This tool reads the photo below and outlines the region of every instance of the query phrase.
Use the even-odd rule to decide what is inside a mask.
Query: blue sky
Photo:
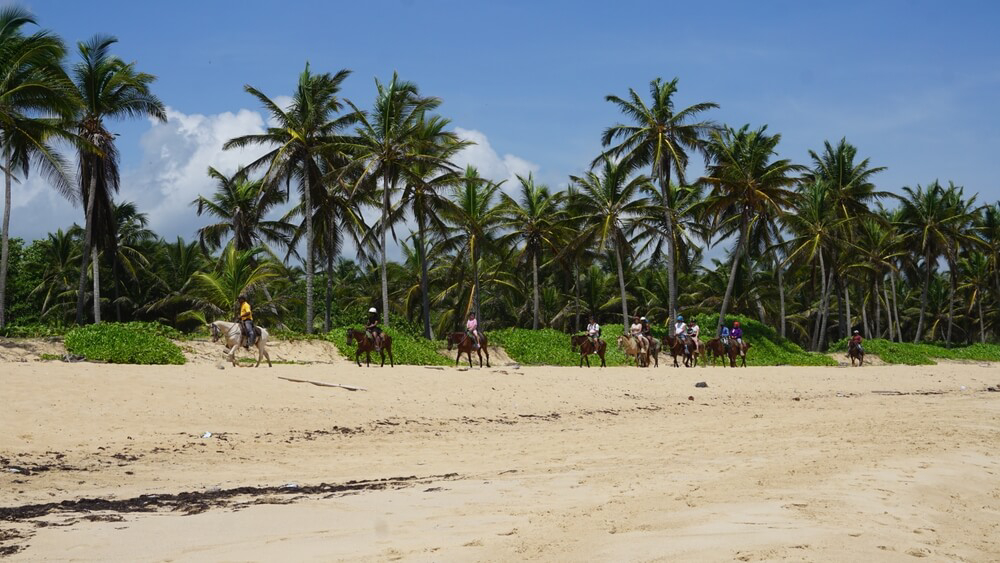
[[[200,223],[188,201],[212,187],[202,173],[207,165],[231,169],[253,155],[222,154],[217,148],[225,138],[263,126],[263,115],[242,86],[248,82],[273,97],[288,94],[307,60],[315,71],[352,70],[342,94],[364,108],[372,103],[375,76],[385,80],[395,71],[444,101],[440,109],[466,137],[482,143],[463,157],[498,179],[529,171],[551,186],[563,186],[569,174],[579,174],[600,150],[600,131],[620,118],[604,95],[625,95],[630,87],[645,94],[650,79],[679,77],[678,106],[712,100],[722,107],[707,116],[721,123],[762,125],[782,134],[781,156],[808,164],[808,151],[845,136],[875,165],[889,168],[875,179],[882,190],[898,191],[901,186],[951,180],[988,202],[1000,199],[1000,114],[996,103],[1000,77],[1000,42],[995,39],[1000,5],[992,2],[585,2],[463,2],[414,0],[383,2],[70,2],[36,0],[20,3],[33,11],[41,24],[72,44],[99,32],[118,36],[117,54],[158,77],[154,90],[171,109],[171,123],[154,126],[147,121],[114,124],[122,157],[123,197],[140,202],[160,235],[190,237]],[[33,177],[16,196],[12,233],[32,239],[82,218],[82,210],[72,208]]]

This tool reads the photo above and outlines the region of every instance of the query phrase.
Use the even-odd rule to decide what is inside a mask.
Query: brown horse
[[[696,363],[696,349],[690,341],[685,348],[685,343],[679,339],[671,335],[667,335],[662,338],[662,343],[665,348],[669,350],[674,361],[675,367],[680,367],[677,360],[678,356],[682,357],[685,367],[693,367]]]
[[[357,341],[356,361],[359,367],[361,366],[360,360],[360,356],[363,351],[366,355],[366,367],[370,367],[370,354],[375,349],[375,342],[368,335],[366,331],[348,328],[347,331],[347,346],[351,345],[353,341]],[[387,352],[390,360],[390,366],[394,368],[394,362],[391,348],[392,342],[391,336],[383,331],[381,340],[382,346],[377,350],[381,356],[381,363],[380,367],[384,367],[385,356]]]
[[[585,360],[589,369],[589,355],[596,354],[601,358],[601,367],[606,367],[605,357],[606,351],[606,342],[598,338],[596,345],[587,335],[573,335],[571,338],[571,350],[574,351],[579,347],[581,356],[580,367],[582,367]]]
[[[848,355],[852,363],[852,367],[854,367],[857,360],[859,366],[863,366],[864,358],[864,352],[862,347],[854,342],[849,343]]]
[[[648,368],[649,358],[652,358],[653,362],[653,367],[658,367],[658,357],[660,350],[661,343],[655,339],[652,335],[646,335],[647,340],[648,344],[647,350],[648,354],[647,363]]]
[[[467,354],[470,368],[472,367],[472,359],[471,355],[472,351],[476,351],[479,358],[480,367],[483,367],[483,352],[485,352],[486,358],[486,367],[490,367],[488,347],[488,341],[485,333],[479,333],[481,341],[480,345],[477,349],[472,341],[465,332],[453,332],[448,334],[446,339],[448,346],[448,350],[451,351],[453,346],[458,347],[458,353],[456,357],[456,367],[459,364],[460,358],[463,353]]]
[[[744,342],[742,348],[734,341],[730,339],[730,345],[727,350],[719,338],[710,339],[706,344],[706,350],[708,351],[713,367],[717,358],[723,358],[723,367],[725,367],[725,358],[729,357],[730,367],[736,367],[736,357],[742,358],[742,367],[746,367],[746,352],[751,346],[751,344]]]

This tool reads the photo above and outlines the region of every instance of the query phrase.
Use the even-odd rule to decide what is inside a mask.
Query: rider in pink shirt
[[[478,324],[475,313],[470,313],[466,326],[466,331],[467,337],[473,340],[475,349],[478,349],[480,345],[480,341],[478,331]]]

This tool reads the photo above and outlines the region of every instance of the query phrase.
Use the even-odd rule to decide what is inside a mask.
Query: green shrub
[[[0,337],[15,338],[41,338],[57,336],[63,336],[67,331],[66,327],[40,324],[28,324],[22,325],[6,326],[0,330]]]
[[[578,366],[580,362],[580,354],[571,350],[570,335],[553,329],[543,329],[535,330],[519,328],[509,328],[501,330],[489,332],[490,344],[503,347],[510,357],[521,364],[532,365]],[[610,366],[625,365],[625,355],[617,348],[615,339],[621,334],[621,325],[602,326],[602,337],[607,343],[606,363]],[[601,361],[595,356],[591,356],[589,361],[593,364]]]
[[[836,361],[823,354],[807,352],[790,340],[780,338],[775,329],[750,318],[738,315],[727,315],[726,322],[731,327],[733,321],[739,321],[744,334],[744,341],[752,345],[747,357],[747,366],[778,366],[782,365],[799,366],[824,366],[837,365]],[[715,337],[715,331],[718,320],[718,314],[700,314],[694,316],[701,328],[701,339],[704,343]]]
[[[181,350],[162,333],[168,334],[175,330],[166,327],[162,330],[157,328],[155,323],[104,323],[72,329],[65,337],[66,350],[72,354],[82,356],[91,361],[125,364],[167,364],[180,365],[185,363],[185,358]]]
[[[890,364],[911,365],[935,365],[933,358],[963,361],[1000,361],[1000,345],[994,344],[976,344],[964,347],[947,348],[939,344],[894,342],[882,339],[864,340],[865,353],[877,356],[883,361]],[[844,338],[831,344],[830,350],[846,353],[848,339]]]
[[[442,343],[427,340],[396,329],[395,324],[391,329],[384,331],[392,337],[392,348],[394,363],[401,365],[449,365],[454,363],[437,351]],[[357,347],[354,345],[348,346],[346,342],[346,331],[348,327],[339,327],[326,334],[325,338],[334,344],[342,355],[353,361]],[[379,355],[373,352],[372,361],[380,361]],[[363,354],[361,359],[363,364],[365,359]],[[389,359],[387,355],[386,360],[387,365]]]

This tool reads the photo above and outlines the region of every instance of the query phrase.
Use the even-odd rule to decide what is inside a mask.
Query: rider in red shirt
[[[855,345],[861,350],[862,346],[863,339],[858,330],[855,330],[852,337],[850,342]]]

